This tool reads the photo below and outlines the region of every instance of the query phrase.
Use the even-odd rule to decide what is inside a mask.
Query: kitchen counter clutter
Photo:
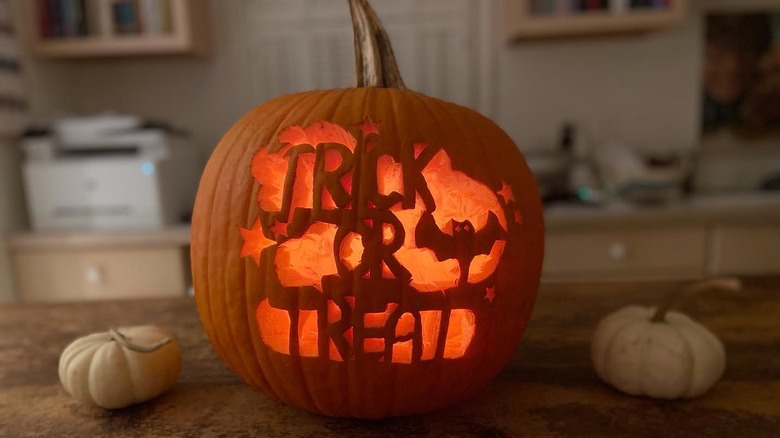
[[[204,335],[193,300],[187,298],[60,304],[18,304],[0,307],[0,436],[119,437],[158,436],[510,436],[755,437],[778,436],[780,421],[780,277],[758,277],[744,280],[744,290],[738,293],[716,292],[687,297],[679,308],[708,327],[726,344],[727,366],[723,379],[706,395],[691,400],[663,401],[625,395],[600,382],[590,363],[589,342],[598,320],[626,304],[656,305],[668,291],[682,285],[678,282],[632,283],[628,282],[543,284],[526,336],[512,359],[497,378],[475,398],[452,408],[424,415],[373,421],[322,417],[279,404],[245,385],[220,361]],[[183,354],[182,374],[173,389],[155,400],[114,412],[85,407],[65,393],[58,379],[58,358],[63,349],[75,338],[108,328],[157,323],[173,330]]]

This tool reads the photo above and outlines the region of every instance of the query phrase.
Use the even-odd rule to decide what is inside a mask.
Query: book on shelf
[[[85,0],[85,12],[88,34],[95,36],[109,36],[114,33],[113,18],[111,9],[111,5],[108,1],[102,0]]]
[[[574,13],[585,13],[589,12],[610,10],[612,6],[612,1],[627,2],[630,0],[530,0],[530,13],[534,15],[568,15]]]
[[[138,2],[135,0],[114,0],[112,5],[113,15],[113,19],[115,26],[116,33],[121,35],[128,34],[133,34],[140,33],[141,29]]]
[[[142,27],[144,32],[151,34],[162,34],[170,31],[170,6],[168,0],[140,0],[139,3]]]
[[[671,0],[630,0],[630,7],[633,9],[641,8],[650,9],[668,9],[670,6]]]
[[[66,38],[86,36],[102,36],[136,34],[160,35],[171,32],[170,0],[37,0],[37,16],[41,38]]]

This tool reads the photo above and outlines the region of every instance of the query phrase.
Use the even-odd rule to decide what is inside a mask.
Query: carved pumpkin
[[[192,263],[197,303],[206,332],[218,353],[248,384],[286,403],[322,414],[374,418],[425,412],[460,401],[478,392],[497,374],[516,348],[528,321],[538,286],[543,248],[543,226],[540,203],[531,173],[511,139],[491,121],[468,109],[405,90],[384,32],[366,0],[349,0],[355,26],[359,88],[315,91],[280,97],[252,110],[232,127],[217,146],[205,170],[198,193],[192,228]]]

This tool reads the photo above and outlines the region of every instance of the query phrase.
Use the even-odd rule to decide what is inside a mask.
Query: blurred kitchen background
[[[780,273],[780,52],[780,3],[776,0],[375,0],[371,1],[389,32],[406,82],[412,89],[476,109],[501,125],[517,143],[535,174],[546,206],[547,244],[543,281],[692,278],[722,274],[759,275]],[[272,97],[302,90],[351,86],[354,65],[349,11],[344,0],[0,0],[0,300],[56,300],[185,295],[188,291],[188,220],[199,172],[221,135],[246,111]]]

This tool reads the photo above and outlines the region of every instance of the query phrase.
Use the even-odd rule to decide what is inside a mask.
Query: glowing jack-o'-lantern
[[[516,146],[500,128],[473,111],[405,90],[383,30],[366,0],[349,0],[356,31],[359,88],[315,91],[280,97],[253,110],[232,127],[214,151],[202,178],[193,219],[192,262],[197,302],[204,327],[217,352],[247,383],[289,404],[323,414],[373,418],[424,412],[462,400],[482,389],[510,357],[525,329],[535,298],[541,268],[543,228],[540,203],[532,177]]]

